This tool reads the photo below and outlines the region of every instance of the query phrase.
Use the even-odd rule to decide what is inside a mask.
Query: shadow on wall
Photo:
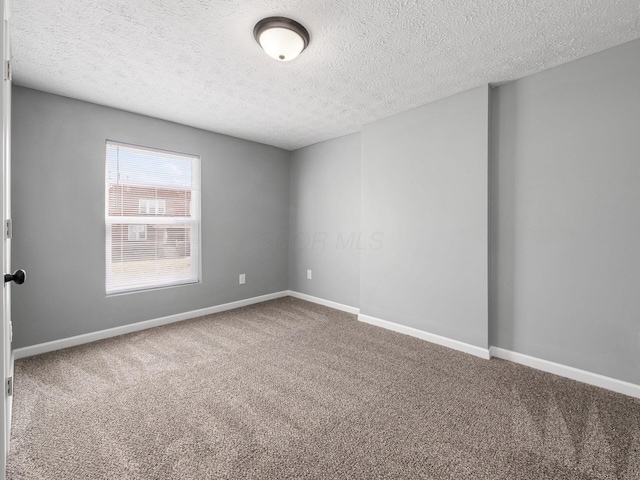
[[[499,330],[501,338],[514,338],[514,323],[506,320],[515,318],[515,228],[515,183],[517,131],[518,127],[516,102],[515,102],[517,86],[513,85],[512,89],[505,91],[498,87],[491,89],[490,104],[489,199],[489,345],[497,345],[497,334]],[[504,124],[500,123],[501,102],[510,107],[509,118],[517,120]]]

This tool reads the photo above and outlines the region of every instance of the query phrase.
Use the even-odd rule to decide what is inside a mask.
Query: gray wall
[[[484,347],[491,345],[640,384],[640,109],[640,44],[639,40],[494,89],[489,101],[486,86],[368,125],[362,132],[289,153],[277,149],[22,88],[14,88],[13,151],[14,266],[28,269],[28,283],[13,289],[13,311],[16,347],[47,341],[290,288],[305,293],[361,308],[362,313]],[[199,154],[203,157],[203,284],[107,298],[104,294],[104,138]],[[320,240],[361,229],[357,250],[318,248]],[[248,285],[237,286],[237,273],[247,273]],[[491,146],[487,195],[487,154],[489,137]],[[306,268],[314,269],[314,280],[305,280]],[[487,247],[490,251],[488,293],[487,288]],[[491,217],[487,241],[487,200]],[[287,233],[293,242],[287,251]]]
[[[12,158],[12,189],[14,225],[13,267],[26,269],[29,278],[24,285],[13,288],[14,348],[30,345],[288,289],[288,261],[286,247],[260,242],[265,233],[288,231],[289,177],[289,152],[275,148],[16,86],[13,91]],[[109,297],[105,297],[105,236],[104,211],[105,139],[201,155],[202,162],[202,283],[198,284]],[[238,285],[238,273],[247,273],[247,285]]]
[[[292,290],[355,307],[359,306],[360,232],[360,134],[354,134],[293,151],[291,166],[291,194],[290,217],[291,239],[289,252],[289,285]],[[307,280],[306,273],[307,269],[313,270],[313,279]]]
[[[491,223],[492,250],[491,341],[496,346],[635,383],[640,385],[640,44],[638,40],[497,88],[493,96],[492,218]]]
[[[372,241],[361,253],[360,309],[361,313],[482,347],[488,348],[488,158],[489,98],[488,86],[483,86],[365,126],[362,133],[362,231],[366,239],[382,239],[381,243]]]

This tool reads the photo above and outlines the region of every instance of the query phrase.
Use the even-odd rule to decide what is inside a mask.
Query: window
[[[152,149],[107,141],[106,148],[105,224],[106,228],[106,293],[110,294],[198,282],[200,277],[200,160],[197,156]]]
[[[160,199],[139,199],[139,214],[157,214],[164,215],[166,210],[166,200]]]
[[[147,240],[147,225],[128,225],[128,240],[131,241]]]

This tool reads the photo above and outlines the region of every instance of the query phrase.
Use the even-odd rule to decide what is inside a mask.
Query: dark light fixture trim
[[[303,47],[299,54],[306,49],[310,40],[310,36],[306,28],[299,23],[286,17],[275,16],[262,19],[255,25],[253,33],[257,43],[263,47],[260,41],[260,36],[267,30],[274,28],[280,28],[292,31],[299,35],[303,42]],[[284,60],[284,58],[280,58],[280,60]]]

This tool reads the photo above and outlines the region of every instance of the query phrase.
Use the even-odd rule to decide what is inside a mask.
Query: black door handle
[[[8,282],[13,281],[17,284],[19,284],[19,285],[24,283],[26,278],[26,274],[25,270],[21,269],[17,269],[13,274],[5,274],[4,277],[4,283]]]

